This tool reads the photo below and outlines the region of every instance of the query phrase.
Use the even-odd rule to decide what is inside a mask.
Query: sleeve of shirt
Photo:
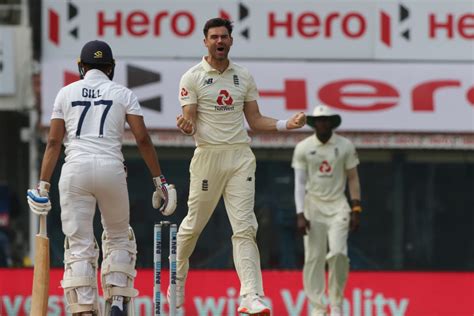
[[[195,87],[195,82],[194,76],[190,73],[185,73],[182,77],[180,81],[179,88],[179,100],[182,107],[189,104],[197,104],[197,95]]]
[[[346,154],[345,169],[347,170],[351,169],[357,166],[359,163],[358,155],[355,147],[353,143],[351,142],[349,142],[347,156]]]
[[[128,94],[128,96],[126,102],[126,114],[136,115],[139,116],[143,116],[143,113],[140,106],[137,96],[131,90],[127,90]]]
[[[297,169],[294,170],[295,176],[295,180],[294,178],[295,183],[294,196],[295,199],[296,213],[299,214],[304,212],[304,205],[305,193],[306,179],[307,175],[305,170]]]
[[[300,169],[306,171],[307,169],[307,165],[303,147],[300,143],[296,145],[293,155],[292,162],[292,168],[296,169]]]
[[[64,115],[63,106],[66,101],[65,102],[64,92],[64,88],[62,88],[58,93],[56,97],[54,102],[53,109],[51,117],[51,121],[53,119],[63,119],[64,121]]]
[[[258,95],[258,90],[254,79],[252,75],[250,74],[248,74],[248,79],[247,77],[248,83],[247,91],[244,102],[254,101],[258,100],[259,94]]]

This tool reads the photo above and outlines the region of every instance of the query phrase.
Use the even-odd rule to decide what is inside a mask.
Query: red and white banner
[[[246,61],[241,63],[253,73],[259,89],[260,97],[259,103],[261,112],[265,115],[281,119],[289,117],[297,111],[303,111],[309,114],[316,105],[322,103],[332,106],[334,110],[342,116],[341,130],[355,132],[403,132],[474,133],[474,64],[468,63],[425,64],[421,63],[356,63],[250,62]],[[131,88],[137,95],[144,110],[145,120],[148,127],[154,129],[175,129],[175,118],[181,111],[178,99],[178,85],[181,75],[200,60],[186,61],[152,61],[118,60],[114,80]],[[75,63],[71,60],[43,62],[42,81],[42,124],[48,126],[55,97],[60,88],[69,83],[79,79]]]
[[[424,272],[351,272],[346,290],[343,311],[343,316],[468,316],[474,314],[474,273]],[[179,310],[177,316],[237,316],[239,292],[239,282],[235,271],[195,271],[189,273],[186,289],[185,307]],[[264,271],[263,276],[267,302],[272,307],[274,316],[309,316],[310,306],[302,288],[302,276],[300,271]],[[0,269],[0,316],[20,316],[29,314],[31,299],[32,269]],[[136,315],[151,316],[153,309],[153,270],[139,270],[135,286],[141,292],[135,300]],[[51,272],[49,307],[48,315],[65,315],[63,292],[60,286],[63,270],[54,268]],[[168,283],[168,272],[163,270],[162,278],[163,282],[162,293],[164,309],[163,316],[168,315],[168,307],[165,295]]]
[[[232,55],[237,58],[278,58],[287,59],[306,58],[351,59],[474,60],[474,12],[472,1],[466,0],[400,1],[307,1],[303,0],[257,1],[212,1],[208,0],[192,1],[164,1],[88,0],[44,0],[43,5],[43,58],[49,60],[66,57],[77,57],[83,44],[91,39],[101,39],[109,42],[118,57],[197,57],[205,53],[202,30],[206,20],[215,17],[231,18],[235,26],[233,35],[235,40]]]

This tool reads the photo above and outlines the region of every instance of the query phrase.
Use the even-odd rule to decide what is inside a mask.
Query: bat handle
[[[39,215],[39,221],[40,219],[39,226],[39,231],[38,235],[43,236],[47,236],[47,225],[46,216],[48,215]]]

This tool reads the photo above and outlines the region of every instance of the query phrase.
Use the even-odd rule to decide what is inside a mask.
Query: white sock
[[[113,296],[112,299],[112,306],[117,306],[122,312],[123,310],[123,296]]]

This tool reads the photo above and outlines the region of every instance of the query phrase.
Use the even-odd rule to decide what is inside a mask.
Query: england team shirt
[[[95,155],[123,160],[123,155],[121,151],[122,141],[126,120],[126,114],[143,116],[137,97],[131,90],[112,81],[101,71],[93,69],[87,72],[83,80],[77,81],[61,89],[55,100],[51,119],[61,119],[65,121],[66,133],[64,141],[66,158],[67,161],[77,158],[89,157]]]
[[[227,69],[222,73],[211,67],[204,57],[201,62],[187,71],[181,78],[179,90],[179,98],[181,106],[192,104],[197,104],[197,114],[195,140],[197,146],[204,145],[236,144],[243,143],[249,143],[250,141],[244,122],[244,102],[254,101],[258,99],[258,93],[256,85],[253,78],[250,74],[247,69],[230,61]]]
[[[350,140],[334,133],[326,144],[319,141],[315,134],[306,138],[295,146],[292,162],[292,167],[295,169],[305,170],[307,175],[306,188],[306,192],[324,201],[333,201],[343,197],[346,185],[347,176],[346,171],[355,167],[359,164],[359,161],[355,147]]]

